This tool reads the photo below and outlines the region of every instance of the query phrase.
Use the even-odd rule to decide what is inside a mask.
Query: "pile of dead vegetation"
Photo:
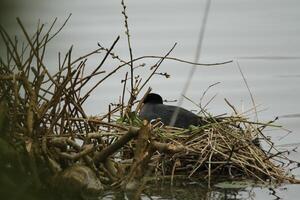
[[[109,49],[101,46],[93,51],[76,59],[72,59],[72,48],[63,56],[59,55],[58,73],[50,73],[44,60],[47,45],[62,28],[53,34],[51,33],[56,21],[46,31],[44,25],[38,26],[37,31],[30,36],[18,18],[18,22],[26,40],[23,44],[15,38],[10,37],[5,30],[1,27],[1,36],[6,48],[6,56],[1,58],[0,67],[0,98],[1,102],[0,121],[2,149],[9,149],[10,155],[7,159],[7,163],[11,164],[25,174],[30,174],[33,184],[37,186],[46,184],[65,191],[70,190],[92,192],[100,192],[106,189],[121,188],[142,190],[148,181],[168,180],[172,182],[179,178],[210,182],[221,177],[236,179],[251,179],[263,182],[281,182],[299,183],[281,165],[292,163],[283,153],[275,149],[271,141],[263,135],[263,131],[266,127],[275,126],[272,121],[267,123],[252,122],[237,113],[232,116],[224,116],[214,117],[204,112],[201,117],[210,123],[203,126],[185,129],[163,126],[159,121],[151,123],[138,119],[137,114],[142,104],[136,99],[165,59],[172,59],[181,62],[186,62],[168,56],[174,47],[163,56],[148,56],[158,60],[151,68],[151,73],[145,81],[134,75],[134,62],[148,57],[146,56],[125,61],[112,52],[119,39],[118,36]],[[84,103],[89,97],[94,89],[120,69],[129,66],[130,76],[127,72],[123,83],[123,93],[118,104],[109,106],[109,112],[102,116],[94,117],[88,116],[83,108]],[[88,57],[98,54],[102,56],[98,66],[88,72],[86,64]],[[102,68],[109,58],[117,60],[121,63],[109,72],[103,71]],[[128,103],[124,103],[127,86],[129,91]],[[270,146],[266,150],[261,147],[260,142]],[[99,80],[91,87],[90,80]],[[225,63],[207,64],[216,65]]]

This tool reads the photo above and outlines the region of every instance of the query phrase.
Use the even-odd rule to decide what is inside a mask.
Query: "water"
[[[259,119],[266,122],[280,115],[279,123],[293,132],[281,139],[285,131],[274,131],[267,132],[278,145],[293,144],[300,143],[300,139],[298,135],[300,131],[300,108],[299,104],[300,62],[300,2],[296,0],[282,1],[278,0],[252,1],[248,0],[240,1],[233,0],[223,1],[214,0],[211,5],[204,37],[200,62],[210,63],[234,60],[232,63],[217,67],[197,67],[186,95],[198,103],[203,93],[208,86],[217,82],[222,82],[210,89],[203,103],[204,104],[217,93],[216,99],[208,106],[210,112],[216,114],[233,113],[223,100],[226,98],[241,111],[246,110],[253,107],[248,90],[237,67],[238,62],[246,78],[259,110]],[[108,48],[119,34],[121,39],[114,51],[124,59],[129,59],[121,12],[121,6],[119,1],[103,1],[91,0],[84,3],[79,0],[68,1],[64,0],[40,1],[36,0],[18,1],[3,0],[0,7],[1,23],[12,33],[20,35],[20,29],[16,27],[15,17],[19,16],[28,30],[33,30],[37,23],[38,19],[49,24],[55,17],[59,17],[59,25],[72,12],[71,19],[60,35],[53,42],[48,50],[47,61],[51,66],[57,64],[57,51],[65,52],[70,46],[74,45],[74,57],[78,56],[91,50],[97,48],[97,41]],[[170,56],[193,61],[195,54],[201,22],[203,16],[205,1],[189,0],[183,1],[175,0],[161,1],[155,0],[149,1],[127,0],[130,31],[134,57],[146,55],[164,55],[177,41],[178,45]],[[167,99],[178,99],[188,75],[191,66],[173,61],[165,61],[159,71],[170,74],[171,78],[156,77],[151,80],[150,84],[154,91],[161,94]],[[124,77],[124,69],[99,87],[85,105],[88,114],[98,114],[106,112],[108,103],[117,101],[122,89],[120,79]],[[298,185],[287,185],[277,191],[285,198],[297,199]],[[275,199],[268,194],[268,189],[252,189],[255,195],[254,199]],[[189,109],[196,109],[190,102],[184,101],[183,106]],[[99,62],[100,58],[94,57],[90,62],[90,66],[94,66]],[[300,153],[293,153],[291,157],[300,162]],[[148,59],[144,61],[148,67],[156,61]],[[143,77],[148,73],[148,69],[143,69],[139,71]],[[108,61],[104,69],[109,71],[112,67]],[[300,175],[299,170],[293,173]]]

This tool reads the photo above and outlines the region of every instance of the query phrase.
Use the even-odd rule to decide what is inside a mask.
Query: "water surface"
[[[186,95],[198,103],[203,92],[209,85],[219,82],[221,83],[209,90],[204,100],[204,104],[217,93],[216,99],[207,107],[212,114],[233,113],[224,101],[225,97],[242,112],[253,107],[248,90],[237,67],[238,62],[247,81],[259,111],[259,120],[268,121],[280,116],[279,124],[292,131],[283,140],[284,130],[266,132],[280,145],[292,144],[293,147],[300,143],[300,108],[299,104],[300,92],[299,88],[300,82],[300,2],[296,0],[270,0],[260,1],[246,0],[240,1],[236,0],[220,1],[214,0],[211,5],[204,37],[200,62],[212,63],[233,60],[234,62],[223,66],[215,67],[197,67]],[[91,50],[97,48],[97,41],[108,48],[119,34],[121,38],[114,51],[124,59],[128,60],[129,56],[123,24],[120,1],[100,1],[92,0],[83,2],[79,0],[68,1],[64,0],[40,1],[36,0],[14,1],[3,0],[0,7],[1,15],[1,23],[12,34],[20,35],[20,30],[16,24],[15,17],[19,16],[28,30],[34,30],[38,20],[49,25],[55,17],[59,18],[60,25],[71,12],[73,16],[62,32],[49,47],[47,58],[48,65],[55,66],[57,62],[57,51],[65,52],[70,46],[74,45],[74,57],[78,56]],[[127,0],[131,39],[134,57],[145,55],[163,55],[177,42],[177,46],[171,55],[183,59],[193,61],[194,57],[206,1],[192,0],[181,1],[177,0],[157,1]],[[172,78],[155,77],[151,80],[149,86],[169,100],[178,99],[188,75],[191,66],[173,61],[165,61],[160,68],[160,72],[168,72]],[[124,69],[99,87],[85,105],[87,113],[92,115],[106,112],[108,103],[117,102],[122,90],[121,80],[128,69]],[[297,199],[297,192],[300,188],[298,185],[288,185],[278,188],[279,197],[290,199]],[[249,188],[248,192],[254,193],[254,197],[246,197],[241,192],[236,198],[274,199],[267,189]],[[100,59],[95,56],[90,62],[91,67],[97,65]],[[197,109],[189,102],[185,100],[183,106],[189,109]],[[294,152],[290,156],[300,162],[300,153]],[[140,70],[141,76],[145,76],[150,72],[147,68]],[[109,71],[113,68],[112,62],[108,62],[104,68]],[[148,67],[156,62],[153,60],[144,60]],[[298,169],[294,174],[299,175]],[[254,117],[253,112],[249,117]]]

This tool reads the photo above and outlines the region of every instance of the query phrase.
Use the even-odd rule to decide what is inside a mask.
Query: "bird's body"
[[[159,118],[165,125],[172,125],[176,127],[183,128],[187,128],[191,125],[195,125],[196,126],[204,124],[200,117],[193,113],[183,108],[175,106],[168,105],[164,105],[162,99],[159,95],[154,93],[149,93],[151,94],[148,94],[144,101],[144,105],[141,110],[140,113],[140,118],[143,119],[150,121]],[[174,124],[170,124],[173,116],[174,112],[178,112],[175,123]]]

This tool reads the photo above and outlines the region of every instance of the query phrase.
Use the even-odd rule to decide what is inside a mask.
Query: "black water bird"
[[[146,120],[150,121],[159,118],[164,125],[171,125],[170,123],[174,112],[178,112],[178,114],[175,122],[172,126],[182,128],[187,128],[191,125],[198,126],[204,125],[205,123],[200,117],[193,113],[181,107],[169,105],[165,105],[164,106],[162,97],[160,95],[153,93],[149,93],[146,97],[143,102],[144,104],[140,111],[140,115],[139,113],[140,118]]]

